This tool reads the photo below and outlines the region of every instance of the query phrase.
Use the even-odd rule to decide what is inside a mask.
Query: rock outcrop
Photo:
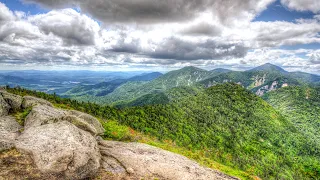
[[[266,74],[264,74],[264,75],[260,77],[259,75],[253,77],[254,79],[254,87],[256,87],[260,86],[264,84],[266,80]]]
[[[271,91],[277,90],[277,89],[289,86],[289,84],[288,83],[284,83],[281,85],[282,84],[277,81],[273,81],[269,86],[268,84],[263,86],[262,86],[257,90],[255,94],[259,96],[262,96],[267,93]]]
[[[2,95],[0,93],[0,116],[4,116],[8,115],[10,109],[10,105],[6,102]]]
[[[92,176],[97,172],[100,166],[100,155],[97,143],[94,137],[89,133],[80,129],[68,122],[63,121],[57,123],[44,125],[30,128],[24,131],[21,136],[19,136],[16,143],[16,147],[18,150],[32,155],[35,163],[41,172],[57,174],[63,173],[67,179],[80,179]]]
[[[31,96],[25,96],[23,97],[22,108],[28,108],[38,105],[45,105],[53,107],[53,105],[49,102],[45,100]]]
[[[25,128],[27,129],[31,127],[40,126],[42,125],[55,123],[63,121],[67,121],[73,124],[79,128],[89,132],[94,135],[99,135],[104,133],[104,130],[100,122],[95,118],[87,114],[81,112],[75,111],[70,111],[58,109],[52,107],[47,105],[37,105],[32,108],[32,110],[26,118],[25,123]]]
[[[0,93],[5,101],[6,101],[12,111],[17,111],[17,110],[21,109],[22,102],[23,100],[21,96],[12,94],[2,91],[1,93],[0,91]]]
[[[100,135],[104,133],[105,130],[104,129],[99,121],[94,117],[88,114],[73,110],[71,111],[69,111],[69,116],[72,116],[77,118],[78,119],[79,119],[89,126],[91,126],[92,127],[89,129],[93,129],[95,130],[90,132],[92,132],[96,135]]]
[[[10,148],[14,147],[15,142],[16,138],[20,135],[19,131],[22,127],[18,124],[14,117],[10,116],[0,116],[0,152],[4,150],[10,149]]]
[[[2,91],[0,91],[0,151],[7,150],[14,148],[20,152],[31,158],[37,170],[43,175],[47,177],[57,177],[57,179],[81,179],[95,176],[100,167],[100,163],[101,157],[95,136],[104,132],[103,127],[97,119],[89,115],[76,111],[70,111],[54,108],[50,102],[37,98],[29,96],[22,97]],[[19,125],[14,117],[8,115],[9,113],[26,108],[32,108],[31,112],[27,116],[24,123],[25,127]],[[21,128],[25,130],[20,134]],[[10,172],[5,175],[10,176]]]
[[[47,105],[37,105],[33,107],[31,111],[28,115],[25,120],[25,129],[27,129],[31,127],[41,126],[42,125],[55,123],[62,120],[64,116],[66,116],[67,115],[65,111],[63,110],[57,109]]]
[[[207,168],[201,166],[197,163],[183,156],[166,151],[149,145],[138,143],[128,143],[100,140],[99,143],[102,156],[102,167],[107,171],[113,174],[117,174],[120,179],[125,177],[131,179],[155,179],[190,180],[222,180],[228,179],[233,180],[238,179],[223,174],[223,173]]]

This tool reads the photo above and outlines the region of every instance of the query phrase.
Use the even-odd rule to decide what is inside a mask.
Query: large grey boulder
[[[3,97],[3,98],[8,104],[13,111],[17,111],[17,110],[21,109],[22,101],[23,100],[21,96],[5,92],[0,92],[0,93]]]
[[[5,100],[1,94],[0,95],[0,116],[5,116],[9,114],[9,111],[11,107],[10,106]]]
[[[27,129],[31,127],[41,126],[42,125],[55,123],[60,121],[64,118],[63,117],[67,115],[66,111],[54,108],[50,106],[46,105],[37,105],[33,107],[31,111],[26,118],[25,121],[24,126],[25,124],[25,129]]]
[[[24,131],[18,138],[16,142],[16,148],[21,152],[26,153],[31,155],[38,169],[43,173],[62,174],[65,179],[83,179],[95,175],[100,166],[100,159],[101,157],[97,143],[94,137],[89,133],[80,129],[68,122],[64,121],[56,123],[33,127],[31,127]]]
[[[81,121],[82,122],[88,126],[90,126],[89,128],[94,130],[88,131],[91,132],[96,135],[101,135],[103,134],[105,130],[102,126],[98,119],[88,114],[73,110],[68,112],[70,117],[76,117],[76,119],[80,119]]]
[[[31,96],[25,96],[23,97],[22,108],[27,109],[25,108],[29,108],[37,105],[45,105],[53,107],[53,105],[49,102],[43,99],[38,98]]]
[[[44,105],[37,105],[32,108],[32,110],[26,118],[25,123],[25,129],[27,129],[31,127],[42,126],[40,125],[50,124],[62,121],[67,121],[73,124],[79,128],[83,130],[87,131],[94,135],[103,134],[104,130],[100,122],[95,118],[87,114],[76,111],[68,111],[60,109],[57,109],[50,106]]]
[[[14,117],[10,116],[1,116],[0,119],[0,151],[6,150],[11,148],[14,147],[15,141],[15,140],[19,135],[20,134],[19,131],[22,127],[17,122]]]
[[[228,179],[233,180],[238,179],[226,175],[220,172],[207,168],[201,166],[197,163],[183,156],[166,151],[149,145],[138,143],[127,143],[99,140],[100,147],[100,151],[102,155],[102,166],[104,170],[123,178],[131,177],[133,179],[158,179],[181,180],[224,180]]]

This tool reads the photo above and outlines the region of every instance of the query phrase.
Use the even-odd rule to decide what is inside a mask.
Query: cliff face
[[[55,108],[51,103],[41,99],[29,96],[22,97],[8,93],[2,90],[0,93],[0,152],[0,177],[6,178],[25,179],[82,179],[90,177],[96,177],[104,179],[156,179],[216,179],[237,179],[208,168],[203,167],[185,157],[147,145],[138,143],[125,143],[109,141],[104,141],[99,135],[105,132],[99,121],[95,118],[82,112],[65,110]],[[11,114],[16,111],[22,111],[26,109],[31,109],[25,119],[23,126],[19,125],[16,120]]]

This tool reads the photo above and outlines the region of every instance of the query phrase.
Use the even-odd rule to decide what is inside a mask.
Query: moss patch
[[[25,118],[26,120],[27,115],[31,112],[32,108],[28,108],[23,110],[18,111],[12,115],[16,118],[16,119],[18,123],[22,126],[24,126]]]
[[[11,149],[11,150],[4,151],[0,153],[0,177],[4,179],[35,179],[33,180],[48,179],[54,180],[57,179],[62,179],[62,177],[58,175],[46,174],[41,173],[36,167],[33,162],[31,158],[28,155],[22,154],[15,149]]]

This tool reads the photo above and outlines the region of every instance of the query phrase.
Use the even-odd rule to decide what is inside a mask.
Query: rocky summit
[[[185,180],[202,179],[237,179],[211,169],[203,167],[197,163],[183,156],[179,155],[151,146],[139,143],[127,143],[103,140],[99,135],[104,134],[104,129],[98,120],[92,116],[78,111],[68,110],[64,110],[56,108],[48,101],[30,96],[23,97],[8,93],[2,90],[0,96],[0,179],[84,179],[88,178],[113,179],[177,179]],[[17,111],[21,111],[29,109],[28,113],[22,125],[18,123],[12,114]]]

